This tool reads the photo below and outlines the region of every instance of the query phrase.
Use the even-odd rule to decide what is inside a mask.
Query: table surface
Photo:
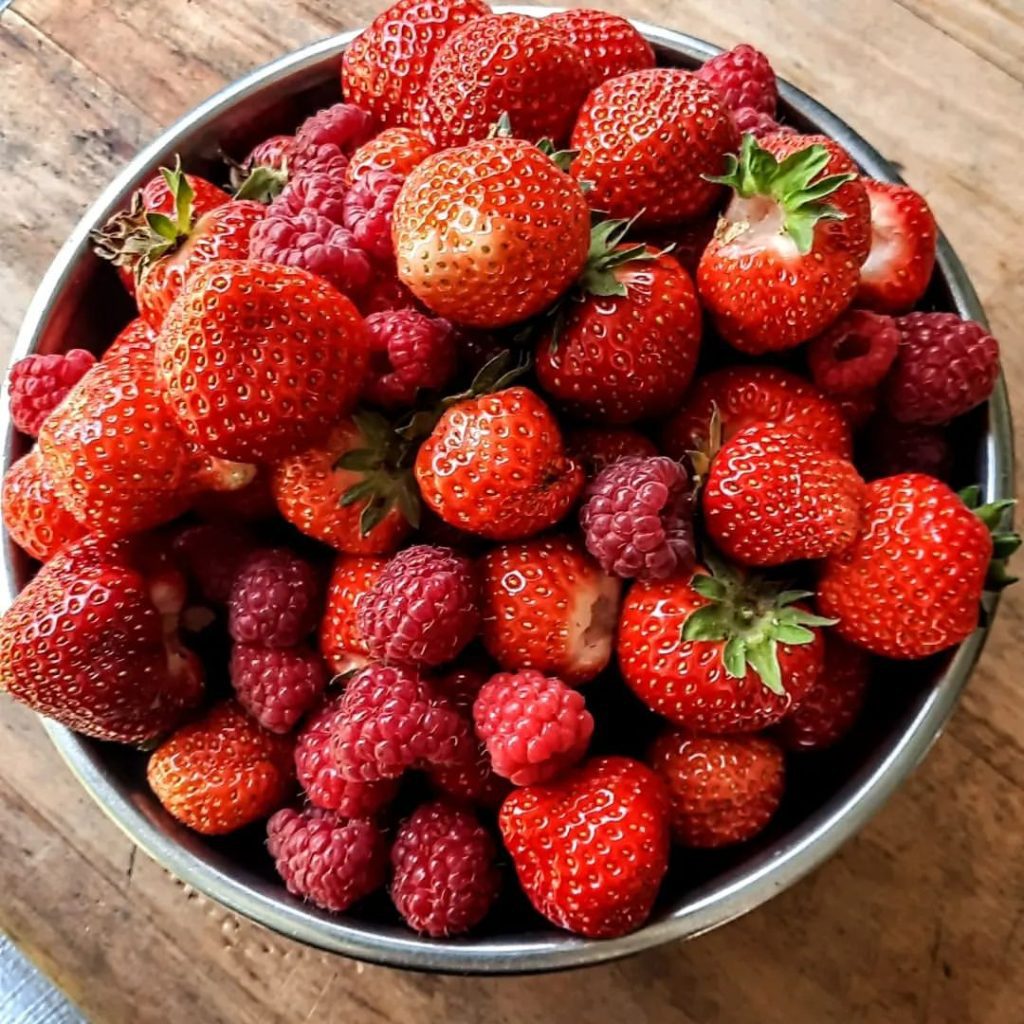
[[[438,1020],[470,1022],[629,1020],[733,1024],[1007,1024],[1021,1019],[1024,960],[1024,703],[1012,645],[1024,618],[1024,584],[1005,598],[993,636],[960,709],[926,762],[877,818],[831,862],[760,910],[699,940],[653,951],[617,965],[544,977],[496,980],[413,975],[321,955],[240,920],[177,882],[135,849],[86,797],[59,761],[33,715],[4,702],[0,723],[0,924],[93,1021],[163,1022],[188,1015],[206,1024],[337,1019],[352,1024]],[[907,179],[924,192],[970,273],[1002,344],[1011,391],[1024,395],[1022,232],[1024,211],[1020,118],[1024,108],[1024,9],[1014,0],[620,0],[617,10],[727,45],[750,40],[770,54],[779,73],[823,101],[903,168]],[[86,204],[144,141],[224,83],[284,51],[369,20],[376,0],[341,5],[309,0],[15,0],[0,16],[0,157],[6,195],[0,225],[0,346],[9,346],[36,282]]]

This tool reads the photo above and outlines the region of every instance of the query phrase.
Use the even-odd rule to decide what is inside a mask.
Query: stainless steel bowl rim
[[[294,939],[328,950],[373,962],[416,969],[474,973],[513,973],[566,968],[612,960],[671,940],[694,937],[752,910],[821,864],[866,823],[923,758],[952,713],[985,641],[988,626],[979,629],[960,647],[907,728],[885,757],[848,779],[828,804],[760,854],[688,893],[682,903],[664,917],[621,939],[594,941],[558,932],[440,941],[420,937],[399,928],[380,927],[324,914],[253,878],[247,879],[213,868],[185,849],[109,778],[90,746],[68,729],[44,719],[45,729],[70,768],[107,815],[140,847],[183,882],[241,914]],[[352,31],[319,41],[253,71],[192,110],[136,155],[87,211],[53,261],[30,304],[11,357],[16,360],[34,350],[50,312],[88,246],[88,232],[123,205],[124,197],[175,151],[179,141],[246,97],[338,54],[359,32]],[[845,146],[869,175],[886,180],[901,180],[892,165],[838,117],[796,87],[780,81],[781,98]],[[990,426],[985,442],[983,487],[987,500],[1013,496],[1012,428],[1004,383],[1001,379],[990,405]],[[984,323],[984,312],[962,266],[944,237],[939,242],[938,264],[961,314]],[[679,32],[637,21],[636,25],[651,42],[699,60],[718,52],[719,48]],[[5,391],[0,409],[0,428],[5,439],[5,467],[16,452]],[[17,584],[7,544],[3,561],[3,594],[8,602],[16,596]],[[557,9],[517,5],[497,8],[536,16]],[[989,623],[996,607],[996,597],[985,599]]]

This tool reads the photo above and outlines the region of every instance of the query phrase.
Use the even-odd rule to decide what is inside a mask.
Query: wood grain
[[[1024,718],[1015,641],[1024,628],[1024,586],[1007,594],[989,646],[962,706],[928,760],[878,818],[823,869],[753,914],[697,941],[664,948],[613,966],[546,977],[496,980],[411,975],[328,957],[269,934],[186,890],[134,849],[86,798],[50,748],[33,716],[5,702],[0,724],[0,924],[65,990],[91,1020],[105,1022],[193,1019],[209,1024],[314,1020],[367,1024],[445,1020],[475,1024],[615,1020],[701,1024],[1006,1024],[1020,1020],[1024,962]],[[925,192],[970,272],[1003,346],[1011,391],[1024,395],[1024,350],[1014,344],[1024,312],[1019,238],[1024,225],[1024,177],[1007,172],[1021,160],[1019,121],[1024,99],[1024,24],[1016,0],[820,0],[812,4],[795,0],[622,0],[617,9],[728,45],[746,38],[769,52],[782,75],[821,99],[904,168],[907,178]],[[5,173],[5,216],[0,219],[0,345],[9,346],[32,289],[58,245],[94,194],[148,137],[226,81],[290,48],[368,19],[378,5],[365,0],[341,6],[298,0],[148,0],[16,0],[0,17],[0,161]]]

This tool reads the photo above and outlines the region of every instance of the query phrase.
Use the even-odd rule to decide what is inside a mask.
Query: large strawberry
[[[344,674],[363,667],[370,662],[368,647],[358,623],[358,611],[360,603],[382,573],[388,561],[382,557],[344,555],[336,561],[328,588],[326,606],[319,633],[319,646],[324,658],[336,673]]]
[[[652,709],[682,727],[701,733],[756,732],[778,721],[807,694],[822,669],[823,643],[819,627],[830,622],[815,615],[801,602],[809,595],[799,591],[780,591],[764,581],[717,564],[713,575],[699,568],[691,578],[636,582],[626,597],[619,622],[618,649],[620,667],[627,685]]]
[[[503,840],[511,855],[521,885],[535,908],[558,926],[589,937],[609,938],[631,932],[647,920],[667,867],[669,847],[668,801],[665,788],[658,776],[644,765],[625,757],[593,758],[551,784],[526,786],[513,792],[502,805],[499,822]]]
[[[638,218],[639,223],[654,225],[695,218],[709,212],[722,194],[722,186],[706,179],[723,171],[726,155],[734,151],[740,138],[730,115],[715,89],[689,72],[673,68],[659,68],[632,72],[605,82],[592,91],[581,109],[572,134],[571,146],[580,153],[572,166],[573,176],[594,186],[587,196],[593,208],[618,218]]]
[[[544,335],[537,350],[536,369],[541,386],[574,414],[608,423],[624,423],[665,413],[677,407],[688,386],[696,366],[701,336],[700,308],[690,278],[675,259],[646,246],[617,244],[628,224],[606,220],[594,229],[588,261],[578,289],[568,298],[556,317],[556,327]]]
[[[85,734],[102,739],[133,743],[148,741],[174,726],[183,712],[197,704],[202,694],[202,673],[197,659],[178,642],[177,622],[185,597],[185,584],[149,536],[114,541],[86,537],[61,549],[22,591],[0,621],[0,687],[35,710]]]
[[[999,502],[973,509],[944,483],[923,474],[907,473],[874,481],[866,485],[861,533],[850,547],[825,561],[819,581],[818,608],[837,620],[835,629],[843,638],[873,653],[899,659],[919,658],[940,652],[965,640],[978,624],[981,597],[987,583],[995,587],[1009,582],[1001,570],[1004,561],[1020,543],[1015,534],[993,533],[1011,502]],[[968,494],[972,504],[977,502],[976,488]]]
[[[342,85],[347,100],[370,112],[382,127],[403,126],[418,127],[420,106],[431,65],[438,50],[448,37],[469,20],[491,13],[484,0],[399,0],[379,14],[369,26],[347,47],[342,60]]]
[[[197,271],[167,317],[157,344],[157,364],[168,405],[187,434],[200,444],[225,458],[270,461],[297,452],[325,435],[332,424],[351,408],[359,391],[366,365],[367,345],[364,323],[352,303],[325,281],[304,270],[267,263],[225,260],[208,264]]]
[[[447,150],[425,159],[408,176],[393,210],[393,233],[400,280],[431,310],[456,322],[482,328],[512,324],[542,311],[578,277],[586,261],[590,235],[590,218],[586,200],[579,186],[538,148],[525,141],[501,137]]]

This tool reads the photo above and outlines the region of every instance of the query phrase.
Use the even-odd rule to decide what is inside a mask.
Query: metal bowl
[[[697,936],[755,908],[815,868],[864,825],[922,759],[952,713],[986,638],[983,626],[949,658],[900,669],[892,684],[876,683],[865,723],[835,752],[816,755],[792,773],[793,783],[776,820],[758,840],[736,851],[715,855],[678,854],[650,922],[631,936],[596,942],[546,927],[512,896],[493,916],[488,930],[460,940],[437,941],[410,933],[381,905],[343,916],[329,916],[289,896],[259,854],[259,830],[224,840],[205,840],[173,822],[145,786],[143,756],[126,749],[85,739],[48,720],[44,727],[73,772],[111,819],[152,857],[187,884],[253,920],[309,945],[370,961],[416,969],[488,973],[541,971],[609,961],[671,940]],[[102,346],[130,316],[129,305],[112,272],[91,254],[87,234],[125,204],[131,192],[178,152],[192,170],[217,165],[221,146],[240,154],[255,140],[278,130],[289,130],[304,113],[337,97],[339,56],[357,33],[349,32],[318,42],[260,68],[198,106],[137,155],[87,212],[50,266],[28,310],[12,356],[61,350],[70,323],[76,343]],[[1003,381],[987,407],[966,421],[960,433],[963,480],[980,480],[987,500],[1012,496],[1012,432]],[[802,129],[824,132],[842,142],[868,175],[898,181],[894,168],[851,128],[799,89],[780,83],[784,119]],[[945,239],[940,239],[938,265],[927,303],[984,322],[984,314],[963,268]],[[668,29],[637,22],[665,65],[693,66],[717,51],[715,46]],[[33,564],[7,538],[3,558],[3,590],[11,600],[32,574]],[[2,412],[5,469],[25,449],[24,440],[11,429],[5,394]],[[539,15],[551,9],[512,7],[503,9]],[[996,602],[989,597],[985,621],[990,621]]]

